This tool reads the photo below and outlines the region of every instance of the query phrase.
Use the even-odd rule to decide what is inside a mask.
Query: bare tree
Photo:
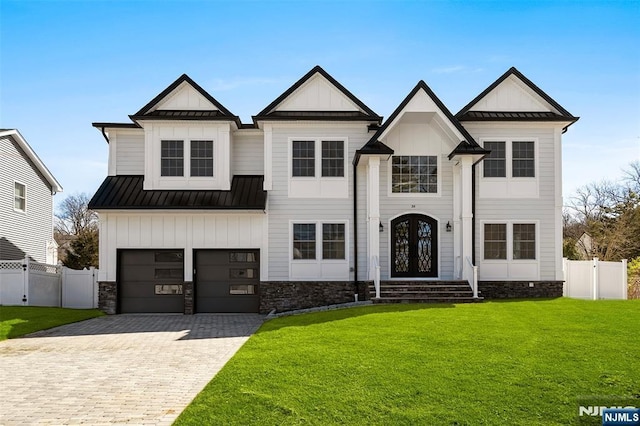
[[[96,213],[88,208],[89,196],[85,193],[71,195],[64,199],[60,205],[56,214],[54,237],[59,247],[59,256],[64,265],[73,269],[81,269],[91,266],[98,267],[98,217]]]
[[[85,193],[71,195],[64,199],[60,205],[56,214],[55,232],[64,235],[77,235],[83,231],[97,228],[98,220],[97,214],[93,211],[88,209],[88,204],[90,200],[89,196]]]

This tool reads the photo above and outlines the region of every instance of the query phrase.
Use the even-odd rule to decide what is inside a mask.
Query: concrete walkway
[[[102,317],[32,334],[27,337],[0,342],[0,425],[51,424],[103,424],[170,425],[182,411],[262,323],[264,316],[253,314],[199,314],[194,316],[172,315],[123,315]]]

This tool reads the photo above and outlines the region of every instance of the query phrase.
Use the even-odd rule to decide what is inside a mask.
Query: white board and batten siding
[[[477,195],[475,216],[476,226],[475,238],[476,262],[479,267],[479,280],[562,280],[561,214],[562,204],[560,158],[560,141],[559,130],[547,124],[527,124],[489,123],[465,123],[465,126],[479,143],[486,140],[499,141],[534,141],[536,154],[535,159],[536,178],[518,178],[528,186],[536,189],[531,191],[523,190],[521,194],[515,198],[508,194],[506,189],[492,183],[500,180],[507,185],[513,185],[507,172],[507,178],[483,178],[483,165],[481,161],[476,167],[476,191]],[[485,223],[506,223],[509,236],[513,223],[534,223],[536,227],[536,260],[484,260],[484,227]],[[511,238],[508,238],[508,250],[512,249]]]
[[[43,263],[47,261],[47,245],[53,241],[53,200],[52,187],[20,146],[11,136],[0,138],[0,259],[8,260],[23,259],[29,256],[35,260]],[[25,211],[14,210],[14,190],[16,181],[26,186],[26,206]]]
[[[193,281],[193,250],[202,249],[259,249],[261,258],[261,279],[266,280],[269,275],[266,259],[268,258],[267,245],[267,215],[262,213],[234,212],[217,213],[203,212],[188,213],[184,212],[160,211],[111,212],[100,211],[100,264],[107,267],[100,270],[99,281],[116,281],[117,249],[184,249],[185,281]]]
[[[363,146],[369,139],[366,122],[347,122],[343,123],[329,122],[298,123],[292,122],[273,122],[271,136],[272,188],[269,192],[269,276],[270,280],[353,280],[354,259],[353,255],[353,166],[351,161],[355,155],[355,151]],[[290,197],[290,142],[298,138],[302,140],[313,139],[320,140],[343,139],[347,141],[347,157],[343,187],[335,197],[311,195],[307,197]],[[316,223],[318,227],[323,223],[346,223],[346,259],[342,262],[316,262],[308,268],[298,267],[292,257],[292,223]],[[366,252],[366,241],[360,240],[359,253]],[[360,236],[363,227],[362,220],[364,212],[360,210]],[[321,240],[318,251],[318,256],[321,252]],[[316,167],[316,174],[321,173]]]

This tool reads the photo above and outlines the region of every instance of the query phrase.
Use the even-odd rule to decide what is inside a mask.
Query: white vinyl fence
[[[595,300],[600,299],[627,299],[627,261],[613,262],[599,261],[596,257],[592,260],[586,261],[576,261],[564,259],[563,269],[565,282],[564,289],[564,296],[574,298]]]
[[[47,306],[52,306],[84,309],[97,308],[97,270],[93,268],[80,271],[72,270],[62,266],[45,264],[32,261],[27,258],[22,260],[0,260],[0,305]]]

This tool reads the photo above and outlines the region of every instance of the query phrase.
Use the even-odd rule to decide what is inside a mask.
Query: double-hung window
[[[185,149],[185,140],[161,140],[161,171],[160,175],[163,177],[182,177],[186,176],[195,177],[214,177],[214,167],[213,140],[193,140],[187,141],[190,148]],[[189,152],[189,158],[185,160],[185,152]]]
[[[483,159],[483,177],[488,178],[503,178],[507,177],[514,178],[535,178],[535,142],[523,140],[509,140],[507,141],[484,141],[484,147],[492,152]]]
[[[417,193],[434,194],[438,192],[438,161],[437,156],[406,156],[401,155],[392,157],[391,182],[391,187],[392,193]]]
[[[289,196],[296,198],[348,198],[347,162],[347,138],[290,138],[290,150],[289,165],[290,169],[289,182]]]
[[[483,144],[486,149],[491,150],[491,153],[483,159],[484,177],[506,177],[506,159],[505,142],[501,141],[488,141]]]
[[[192,177],[200,176],[211,177],[213,176],[213,141],[209,140],[191,140],[191,164],[190,173]]]
[[[297,140],[292,142],[292,177],[315,177],[315,141],[305,141]]]
[[[26,186],[18,182],[14,182],[14,210],[23,212],[26,211]]]
[[[297,223],[293,224],[293,260],[304,259],[310,260],[319,259],[325,260],[328,259],[345,259],[345,223]]]
[[[484,223],[484,260],[536,260],[536,224],[532,223]]]
[[[293,259],[316,259],[316,223],[300,223],[293,225]]]
[[[184,140],[161,140],[161,176],[184,176]]]
[[[534,142],[530,141],[512,141],[512,177],[535,177],[535,165],[534,154],[535,156]]]

